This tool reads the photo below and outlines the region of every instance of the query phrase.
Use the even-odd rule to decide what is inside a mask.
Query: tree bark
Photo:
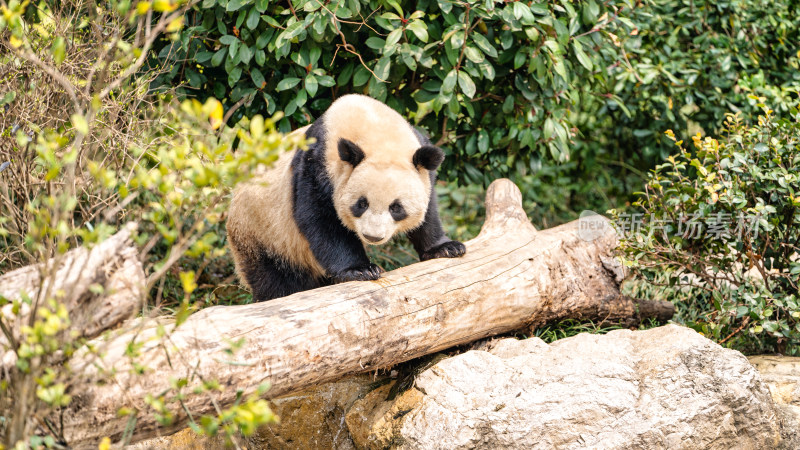
[[[642,312],[632,300],[620,295],[619,283],[624,275],[612,252],[618,241],[610,225],[592,235],[593,241],[579,235],[580,220],[544,231],[536,231],[524,213],[518,188],[508,180],[497,180],[489,188],[486,201],[487,219],[478,237],[466,243],[468,253],[462,258],[429,260],[389,272],[376,281],[344,283],[258,304],[210,307],[195,313],[176,329],[162,321],[170,337],[159,339],[159,325],[154,321],[142,321],[140,327],[95,344],[105,356],[99,360],[86,353],[73,358],[71,365],[78,379],[89,381],[70,390],[74,400],[64,415],[64,435],[70,446],[92,448],[104,435],[118,440],[132,420],[117,413],[122,406],[138,412],[133,440],[174,432],[188,424],[187,409],[195,416],[235,403],[237,390],[252,394],[261,383],[270,382],[269,397],[283,396],[317,383],[335,380],[349,374],[382,368],[475,340],[563,318],[626,320]],[[183,404],[173,401],[168,405],[175,418],[170,426],[158,426],[151,409],[142,400],[147,393],[173,400],[176,393],[170,381],[185,378],[188,386],[182,388]],[[136,375],[126,354],[132,341],[139,343],[137,362],[145,367],[144,374]],[[192,393],[205,380],[217,380],[222,388],[210,394]],[[245,342],[231,355],[230,351],[241,338]]]
[[[30,303],[22,302],[18,313],[12,313],[13,304],[4,305],[0,312],[15,340],[19,338],[21,326],[29,324],[32,305],[47,306],[47,300],[53,298],[63,303],[69,313],[71,323],[70,330],[76,332],[78,337],[91,338],[135,315],[141,306],[144,298],[145,275],[142,265],[138,258],[138,252],[131,239],[131,233],[136,227],[136,223],[129,223],[119,232],[90,249],[79,247],[44,263],[23,267],[0,276],[0,296],[12,301],[24,298],[32,299]],[[3,353],[2,368],[8,368],[14,364],[16,357],[13,351]],[[0,334],[0,348],[8,348],[9,343],[5,335]]]

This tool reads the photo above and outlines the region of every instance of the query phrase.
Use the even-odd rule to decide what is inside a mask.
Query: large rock
[[[764,381],[768,387],[773,398],[776,403],[794,406],[800,408],[800,357],[791,357],[776,355],[759,355],[748,357],[749,361],[758,369]]]
[[[297,394],[279,398],[271,401],[272,409],[281,419],[280,423],[260,428],[249,440],[250,449],[288,449],[323,450],[329,449],[346,450],[355,449],[345,423],[345,413],[359,397],[385,383],[382,379],[376,379],[369,375],[350,376],[338,382],[328,383],[307,389]]]
[[[317,386],[297,394],[272,400],[275,412],[281,417],[281,423],[263,427],[252,438],[238,440],[241,446],[248,449],[459,448],[768,448],[800,449],[800,358],[750,357],[760,376],[739,352],[724,349],[686,328],[669,326],[641,332],[616,331],[604,336],[581,335],[548,345],[538,339],[502,339],[475,345],[476,350],[439,362],[418,376],[415,388],[397,394],[387,379],[361,375]],[[222,438],[201,438],[189,430],[130,447],[138,449],[200,450],[222,448]],[[777,405],[770,402],[770,391]]]
[[[488,351],[471,351],[442,361],[419,375],[414,388],[387,402],[388,385],[371,392],[354,404],[345,418],[357,447],[425,449],[462,448],[586,448],[601,449],[630,448],[753,449],[775,448],[781,444],[780,422],[769,392],[755,368],[738,352],[722,348],[687,328],[671,325],[644,331],[619,330],[603,335],[584,334],[547,344],[536,338],[524,340],[502,339],[486,347]]]
[[[783,448],[790,449],[800,449],[800,357],[791,357],[772,355],[758,355],[747,357],[760,373],[769,390],[776,405],[782,424],[782,432],[784,439]]]

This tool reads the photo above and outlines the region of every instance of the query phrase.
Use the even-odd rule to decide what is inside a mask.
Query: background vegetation
[[[635,206],[641,207],[642,221],[640,230],[628,228],[622,248],[636,272],[650,283],[669,286],[674,291],[687,290],[691,296],[684,297],[685,321],[699,331],[720,342],[729,342],[739,349],[800,354],[800,312],[798,282],[800,278],[800,193],[797,189],[800,163],[800,113],[793,108],[787,118],[776,119],[772,110],[762,104],[763,114],[753,126],[745,126],[739,114],[726,117],[724,139],[692,137],[694,149],[690,151],[668,130],[667,135],[678,146],[679,154],[668,157],[668,163],[657,166]],[[617,223],[632,222],[630,216]]]
[[[663,130],[717,133],[727,112],[756,113],[755,102],[746,96],[759,95],[781,113],[797,103],[800,74],[797,55],[800,38],[800,16],[794,3],[747,0],[717,2],[688,0],[652,1],[555,1],[543,2],[441,1],[403,2],[354,0],[326,3],[315,0],[287,2],[244,0],[204,0],[188,17],[179,42],[164,42],[153,65],[171,67],[154,85],[166,88],[180,84],[180,95],[222,98],[234,122],[242,115],[287,113],[280,125],[284,131],[313,121],[336,96],[357,91],[385,101],[427,131],[448,153],[441,176],[447,180],[484,186],[499,176],[510,176],[523,185],[533,219],[551,224],[573,218],[582,209],[604,210],[624,203],[641,184],[645,173],[671,153],[671,143],[663,138]]]
[[[747,0],[549,0],[540,2],[343,0],[202,0],[106,1],[0,0],[0,272],[63,254],[67,249],[103,239],[132,217],[140,221],[139,245],[147,265],[149,296],[144,314],[167,311],[180,316],[206,304],[250,302],[249,294],[237,288],[225,249],[224,212],[230,185],[245,178],[258,163],[269,163],[280,146],[274,130],[287,131],[315,120],[337,96],[356,91],[383,100],[429,134],[448,153],[437,188],[447,232],[461,240],[475,236],[483,221],[483,190],[495,177],[510,177],[522,188],[526,210],[540,229],[576,218],[582,209],[646,214],[658,220],[682,212],[706,219],[718,214],[762,214],[758,239],[702,240],[675,234],[666,240],[631,238],[623,249],[639,278],[627,287],[635,295],[676,301],[680,320],[723,344],[748,352],[773,351],[797,354],[800,334],[797,282],[798,107],[800,87],[800,5],[791,1]],[[17,399],[22,385],[34,408],[27,422],[0,417],[7,444],[27,435],[25,445],[57,445],[58,431],[42,431],[39,419],[68,400],[68,373],[57,372],[63,353],[81,345],[80,339],[66,339],[69,322],[55,302],[42,311],[27,334],[38,354],[26,353],[21,342],[4,349],[22,354],[15,378],[2,381],[3,410]],[[196,422],[198,430],[230,433],[253,424],[245,416],[264,421],[272,419],[256,400]],[[415,261],[415,253],[402,240],[391,250],[372,254],[386,269]],[[556,337],[593,327],[571,324],[545,328],[542,335]],[[152,400],[154,412],[163,411],[165,397]]]

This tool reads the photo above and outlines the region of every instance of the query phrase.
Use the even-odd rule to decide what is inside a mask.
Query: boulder
[[[582,334],[547,345],[539,339],[503,339],[440,362],[419,375],[413,388],[387,401],[388,385],[373,391],[354,403],[345,419],[357,448],[451,449],[456,448],[554,448],[655,449],[659,448],[750,449],[775,448],[781,444],[780,420],[769,391],[756,370],[740,352],[725,349],[689,329],[674,324],[644,331],[617,330],[604,335]]]
[[[605,335],[580,335],[548,344],[537,338],[488,340],[472,345],[474,350],[442,360],[438,358],[418,366],[415,387],[398,393],[391,378],[356,375],[308,389],[300,393],[271,400],[274,409],[282,422],[260,428],[252,437],[238,440],[242,448],[259,449],[305,448],[310,449],[398,448],[416,449],[467,448],[621,448],[630,449],[675,448],[800,449],[800,358],[751,357],[752,366],[739,352],[722,348],[688,328],[670,325],[645,331],[616,330]],[[130,447],[137,449],[215,449],[223,446],[222,438],[201,438],[188,429],[169,437],[160,438]],[[407,385],[408,378],[396,381]]]
[[[800,449],[800,357],[791,357],[776,355],[757,355],[748,357],[749,361],[753,364],[760,373],[769,390],[776,405],[782,425],[782,432],[784,439],[783,448],[790,449]]]
[[[381,385],[386,383],[383,378],[374,378],[370,375],[358,375],[345,378],[337,382],[327,383],[307,389],[299,393],[275,399],[270,402],[273,410],[281,419],[280,423],[261,427],[248,441],[251,449],[291,449],[324,450],[329,449],[346,450],[355,449],[345,422],[345,414],[357,399]]]
[[[748,359],[760,373],[764,381],[768,387],[773,399],[778,404],[782,404],[794,406],[800,408],[800,357],[792,357],[776,355],[757,355],[748,357]]]

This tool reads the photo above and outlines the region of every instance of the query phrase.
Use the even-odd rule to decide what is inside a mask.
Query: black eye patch
[[[369,204],[366,198],[362,196],[356,203],[352,205],[350,209],[353,215],[357,218],[362,216],[364,212],[369,208]]]
[[[400,221],[408,217],[407,213],[402,205],[399,200],[395,200],[389,207],[389,211],[392,217],[396,221]]]

